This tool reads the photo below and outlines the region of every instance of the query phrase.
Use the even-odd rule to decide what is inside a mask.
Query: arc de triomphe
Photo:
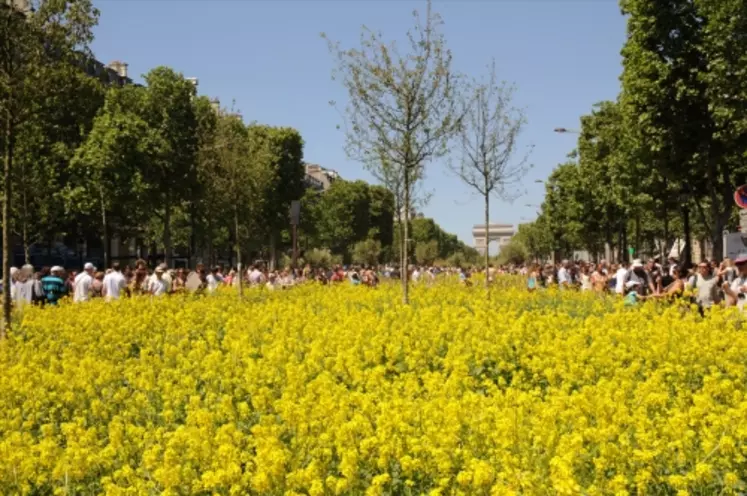
[[[485,224],[474,225],[472,232],[474,240],[474,246],[480,253],[484,254],[487,249],[490,241],[498,240],[499,247],[506,245],[515,233],[514,225],[508,224],[489,224],[489,235],[486,237]]]

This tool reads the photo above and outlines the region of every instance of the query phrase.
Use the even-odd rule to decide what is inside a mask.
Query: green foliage
[[[369,187],[370,208],[369,206],[369,236],[378,241],[383,248],[389,247],[393,244],[394,230],[395,202],[394,195],[383,186],[373,185]]]
[[[357,242],[367,238],[370,230],[370,199],[368,185],[362,181],[349,182],[345,181],[335,181],[322,197],[320,205],[319,220],[319,240],[323,246],[329,246],[333,253],[343,255]]]
[[[522,264],[529,260],[529,256],[526,248],[522,242],[512,239],[507,245],[502,246],[499,254],[496,260],[498,264],[516,264],[514,265]]]
[[[626,128],[634,138],[631,142],[635,153],[645,165],[676,185],[672,188],[688,195],[687,206],[694,206],[701,222],[708,226],[716,255],[721,253],[721,233],[732,214],[734,207],[731,197],[736,186],[744,182],[747,172],[743,159],[747,136],[747,114],[741,100],[747,90],[747,81],[743,76],[747,61],[744,54],[747,44],[742,33],[747,21],[747,11],[744,0],[681,0],[663,3],[650,0],[624,0],[620,3],[628,19],[628,37],[623,50],[623,70],[621,101]]]
[[[303,141],[299,133],[295,129],[284,127],[272,127],[253,125],[249,127],[249,133],[255,133],[257,141],[265,141],[273,157],[272,170],[269,174],[272,179],[268,184],[264,214],[262,218],[265,235],[269,238],[272,252],[279,239],[281,230],[288,226],[291,202],[299,199],[303,196],[305,189],[304,183],[305,171],[303,163]]]
[[[313,248],[315,249],[307,250],[304,254],[304,258],[305,262],[315,267],[328,268],[332,268],[334,265],[342,263],[342,259],[338,256],[333,254],[327,249],[323,249]]]
[[[110,88],[107,93],[104,106],[94,120],[92,129],[86,140],[77,150],[72,165],[73,179],[64,189],[68,211],[78,217],[91,219],[90,224],[96,226],[101,233],[110,226],[116,226],[117,230],[125,235],[138,233],[147,218],[145,207],[150,188],[145,169],[150,162],[150,157],[155,153],[148,124],[140,114],[146,90],[140,87],[130,86],[122,88]],[[108,225],[103,227],[102,213],[107,215]]]
[[[434,239],[417,245],[415,251],[415,258],[418,264],[423,265],[431,265],[438,258],[439,252],[439,248],[438,241]]]
[[[371,266],[375,266],[379,263],[382,250],[380,241],[373,239],[366,239],[368,240],[361,241],[355,244],[352,251],[352,261],[359,264]]]

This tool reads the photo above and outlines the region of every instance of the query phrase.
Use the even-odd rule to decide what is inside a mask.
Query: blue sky
[[[131,76],[138,78],[152,68],[163,64],[199,80],[199,93],[220,98],[223,105],[235,104],[247,121],[298,128],[305,141],[305,160],[336,170],[346,179],[372,179],[360,164],[347,159],[343,149],[344,137],[336,128],[341,118],[328,101],[346,102],[345,90],[330,78],[334,62],[319,34],[323,31],[346,47],[357,45],[361,24],[383,32],[389,38],[401,40],[411,24],[411,11],[425,9],[425,1],[395,0],[97,0],[101,15],[93,47],[95,55],[104,63],[117,59],[128,63]],[[475,76],[485,72],[486,65],[495,57],[499,78],[517,84],[516,103],[526,109],[528,121],[523,137],[523,145],[533,144],[532,168],[522,186],[529,193],[510,204],[493,200],[491,221],[516,224],[535,218],[536,209],[524,205],[541,203],[544,187],[534,180],[545,179],[575,146],[575,136],[552,133],[555,127],[578,128],[579,117],[600,100],[615,98],[619,90],[620,52],[625,36],[625,23],[615,0],[527,0],[435,1],[434,8],[444,17],[444,31],[458,71]],[[456,179],[442,162],[429,164],[424,190],[433,193],[430,202],[423,210],[443,227],[471,245],[471,225],[482,222],[482,201]]]

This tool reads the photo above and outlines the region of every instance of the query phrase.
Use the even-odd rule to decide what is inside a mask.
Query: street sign
[[[628,247],[628,252],[630,256],[634,255],[635,249],[632,247]]]
[[[735,201],[738,206],[743,209],[747,209],[747,185],[740,186],[735,192],[734,197]]]
[[[291,202],[290,215],[291,225],[296,226],[299,224],[300,216],[300,201],[296,200]]]

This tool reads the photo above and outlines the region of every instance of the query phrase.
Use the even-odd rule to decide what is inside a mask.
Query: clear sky
[[[137,80],[150,69],[163,64],[199,81],[199,93],[219,98],[226,107],[234,103],[248,121],[298,128],[305,141],[305,160],[338,171],[345,179],[372,179],[360,164],[347,159],[343,149],[344,136],[336,129],[341,117],[328,101],[346,102],[346,94],[340,84],[331,80],[333,60],[319,34],[323,31],[346,47],[357,45],[362,24],[382,32],[389,38],[400,40],[412,24],[411,11],[426,8],[423,0],[97,0],[101,16],[92,50],[105,63],[118,59],[129,64],[130,75]],[[578,128],[579,119],[597,101],[615,98],[619,90],[620,52],[625,36],[625,23],[616,0],[521,0],[434,1],[434,9],[443,15],[445,36],[454,55],[455,69],[470,75],[480,75],[494,57],[500,78],[517,85],[516,103],[526,109],[528,120],[522,143],[535,145],[530,161],[534,165],[521,188],[529,193],[510,204],[493,200],[491,221],[516,224],[535,218],[537,209],[524,205],[541,203],[545,187],[534,180],[545,179],[575,146],[575,135],[553,133],[554,127]],[[428,164],[425,189],[433,195],[424,213],[471,245],[471,226],[482,221],[482,201],[448,171],[444,162]]]

